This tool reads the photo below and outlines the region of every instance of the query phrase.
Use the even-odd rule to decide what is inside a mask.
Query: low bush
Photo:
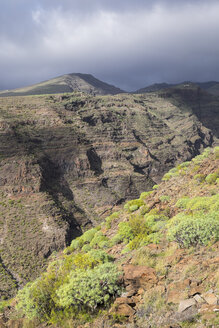
[[[86,243],[90,243],[91,241],[94,237],[97,232],[97,229],[95,228],[93,228],[89,230],[84,233],[82,237],[83,237],[83,242]]]
[[[179,199],[176,204],[177,207],[185,209],[191,212],[199,211],[201,210],[206,212],[211,211],[219,211],[219,195],[217,194],[212,196],[206,197],[204,197],[186,198],[187,197]]]
[[[195,180],[200,183],[204,182],[206,177],[206,175],[202,174],[197,174],[194,176],[194,180]]]
[[[90,243],[90,247],[95,248],[102,248],[106,245],[109,240],[101,231],[97,231],[95,235],[93,239],[92,239]]]
[[[56,275],[52,274],[48,277],[47,275],[43,275],[32,283],[28,283],[23,289],[18,292],[17,297],[18,302],[16,307],[24,313],[27,318],[31,320],[35,318],[39,319],[41,321],[49,321],[52,309],[56,307],[52,294],[53,295],[55,281],[55,276]]]
[[[196,164],[197,164],[201,163],[204,159],[209,157],[209,155],[211,152],[211,148],[207,148],[202,152],[203,153],[193,158],[192,161],[193,162]]]
[[[214,148],[214,154],[216,159],[219,159],[219,146],[218,146]]]
[[[219,177],[219,170],[217,170],[217,171],[208,175],[205,180],[208,184],[212,184],[216,183],[216,181]]]
[[[119,216],[119,212],[115,212],[113,213],[105,219],[106,224],[106,228],[109,229],[111,228],[112,221],[118,218]]]
[[[141,199],[135,199],[130,201],[129,201],[124,205],[124,209],[130,211],[128,212],[132,212],[136,210],[145,204],[143,200]]]
[[[112,262],[112,257],[102,250],[97,250],[93,249],[87,253],[81,253],[66,255],[62,258],[49,264],[47,271],[39,278],[32,283],[27,284],[23,289],[18,292],[17,299],[17,309],[25,314],[25,317],[31,320],[36,318],[40,321],[44,321],[52,323],[56,323],[63,318],[67,318],[69,314],[78,317],[83,311],[84,308],[88,309],[85,297],[89,298],[93,292],[93,297],[90,304],[94,304],[94,300],[98,305],[110,301],[110,297],[120,289],[116,279],[119,275],[117,268]],[[80,301],[80,306],[78,307],[79,303],[71,304],[71,307],[60,304],[57,294],[59,290],[63,288],[68,294],[68,288],[71,284],[72,280],[78,281],[82,279],[75,290],[75,294],[74,296],[76,299],[79,292],[84,295]],[[92,289],[94,285],[92,284],[96,284],[94,293]],[[98,288],[102,289],[102,295],[98,290]],[[86,283],[82,278],[86,276]],[[102,300],[100,300],[100,295],[104,296]],[[98,294],[97,295],[95,300],[95,292]]]
[[[92,270],[90,269],[86,271],[79,270],[70,273],[69,281],[59,288],[56,293],[58,297],[58,303],[61,307],[65,307],[67,308],[71,306],[77,310],[85,309],[89,310],[93,312],[98,306],[102,305],[106,306],[109,302],[112,297],[114,297],[120,293],[120,287],[118,282],[118,278],[120,274],[117,268],[114,264],[110,263],[107,263],[100,265]]]
[[[215,240],[215,241],[219,240],[219,212],[213,212],[206,214],[202,212],[199,212],[194,215],[187,215],[183,213],[179,213],[178,215],[171,219],[168,225],[168,236],[169,240],[174,241],[178,243],[180,247],[184,247],[187,248],[192,246],[203,245],[207,245],[211,240]]]
[[[146,192],[142,192],[140,196],[140,200],[145,200],[151,195],[153,191],[148,191]]]
[[[168,202],[170,200],[170,196],[166,195],[162,195],[161,197],[160,195],[160,201],[163,202]]]

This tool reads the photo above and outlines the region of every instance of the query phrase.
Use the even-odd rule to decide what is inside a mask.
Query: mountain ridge
[[[76,73],[72,73],[68,74],[65,74],[42,82],[34,84],[34,85],[16,89],[4,91],[0,91],[0,97],[16,96],[35,95],[45,94],[68,93],[75,91],[83,92],[94,95],[114,94],[123,93],[124,91],[114,86],[101,81],[96,78],[90,74]]]
[[[0,91],[0,97],[18,96],[48,94],[52,94],[78,92],[84,92],[88,94],[95,95],[105,95],[109,94],[113,95],[121,93],[141,94],[142,93],[158,92],[167,89],[178,88],[192,86],[197,86],[209,93],[215,96],[219,96],[219,82],[215,81],[199,82],[193,82],[187,81],[173,84],[165,83],[156,83],[139,89],[135,91],[131,91],[127,92],[115,86],[102,81],[96,78],[92,74],[78,73],[69,73],[38,83],[28,86],[11,90],[4,90]]]
[[[215,81],[200,82],[196,82],[186,81],[184,82],[172,84],[166,83],[156,83],[137,90],[132,93],[146,93],[160,91],[167,89],[169,89],[179,87],[185,87],[185,88],[189,86],[197,86],[211,94],[217,96],[219,96],[219,82]]]

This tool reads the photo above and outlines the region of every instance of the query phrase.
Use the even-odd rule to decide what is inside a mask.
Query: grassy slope
[[[99,258],[97,262],[90,263],[91,255],[87,258],[87,254],[102,252],[111,256],[117,266],[121,269],[123,264],[130,263],[137,265],[145,265],[156,270],[160,288],[152,286],[151,290],[145,290],[140,303],[136,309],[136,321],[137,327],[164,327],[173,320],[178,305],[169,299],[173,286],[175,293],[180,292],[186,300],[190,296],[195,282],[199,282],[200,293],[213,292],[217,296],[219,292],[219,275],[214,273],[218,266],[217,258],[219,245],[217,241],[219,237],[217,228],[208,236],[208,240],[199,240],[190,245],[183,244],[170,234],[176,216],[182,219],[185,214],[190,221],[196,216],[203,217],[207,220],[213,215],[214,220],[219,220],[218,213],[219,208],[218,189],[218,179],[219,175],[218,168],[219,155],[218,148],[214,150],[207,150],[200,156],[173,169],[163,177],[163,181],[159,186],[155,186],[152,192],[142,193],[140,199],[128,202],[122,211],[113,214],[99,227],[88,232],[72,242],[71,246],[57,255],[55,262],[51,263],[46,273],[41,277],[41,281],[51,281],[51,268],[56,268],[55,284],[49,297],[68,281],[68,274],[74,270],[81,270],[86,271],[89,267],[94,268],[100,266],[105,260]],[[214,327],[217,323],[217,314],[211,311],[186,320],[178,319],[177,327]],[[57,322],[62,321],[61,327],[73,327],[78,325],[78,309],[75,314],[72,306],[72,312],[67,311],[63,319],[60,311],[60,317],[54,317],[48,308],[49,317]],[[102,320],[112,327],[115,317],[109,316],[105,314],[99,314],[99,318],[87,327],[95,327]],[[180,290],[180,285],[188,280],[192,282],[187,289]],[[83,314],[80,318],[81,323],[89,318]],[[28,314],[27,305],[23,304],[23,307]],[[73,321],[67,316],[77,316]],[[211,240],[215,232],[216,239]],[[206,232],[211,228],[207,225]],[[127,327],[125,323],[122,327]]]

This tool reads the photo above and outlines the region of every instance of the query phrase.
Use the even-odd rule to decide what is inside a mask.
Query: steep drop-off
[[[180,102],[175,100],[175,96],[162,94],[101,96],[95,97],[79,93],[74,94],[1,98],[0,103],[0,191],[1,195],[0,208],[0,238],[1,296],[12,296],[16,289],[28,281],[38,276],[46,264],[51,254],[62,249],[67,245],[85,229],[95,225],[113,209],[122,204],[125,200],[138,197],[142,191],[149,190],[154,184],[159,182],[164,173],[176,164],[192,158],[204,148],[213,144],[214,138],[212,131],[205,127],[206,119],[200,121],[193,111],[193,107],[183,96]],[[196,98],[196,90],[189,90]]]

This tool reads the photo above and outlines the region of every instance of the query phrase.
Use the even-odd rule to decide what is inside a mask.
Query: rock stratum
[[[18,97],[4,97],[0,99],[0,233],[0,258],[1,282],[0,293],[1,297],[10,297],[28,281],[37,277],[47,264],[49,258],[69,244],[85,230],[97,224],[113,210],[119,208],[125,200],[138,197],[140,193],[151,189],[154,184],[159,183],[164,173],[177,164],[191,159],[216,141],[216,131],[218,131],[218,117],[219,99],[195,87],[177,90],[138,95],[121,94],[112,96],[92,96],[80,92],[62,95],[53,95]]]

